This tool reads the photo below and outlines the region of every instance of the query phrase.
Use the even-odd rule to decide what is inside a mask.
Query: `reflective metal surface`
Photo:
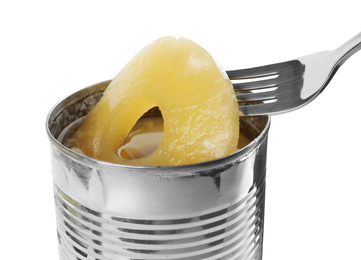
[[[229,156],[217,160],[191,165],[160,167],[147,167],[119,165],[96,160],[76,153],[63,146],[57,139],[61,131],[71,123],[87,114],[98,100],[109,82],[104,82],[82,90],[61,101],[50,113],[47,120],[47,129],[51,145],[52,161],[60,258],[64,260],[91,259],[107,260],[132,259],[175,259],[179,260],[216,259],[227,259],[258,260],[262,259],[267,137],[270,122],[268,117],[251,117],[240,120],[241,128],[253,141],[246,147]]]
[[[270,115],[283,113],[292,111],[301,107],[307,104],[317,97],[328,84],[338,69],[348,58],[361,49],[361,33],[360,33],[335,50],[320,52],[302,57],[291,61],[242,70],[227,71],[229,78],[233,81],[233,85],[236,93],[240,111],[245,115],[251,116],[258,115]]]

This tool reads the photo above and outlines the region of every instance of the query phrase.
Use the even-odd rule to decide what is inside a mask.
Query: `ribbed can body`
[[[191,165],[163,167],[147,167],[118,165],[95,160],[78,154],[61,145],[56,139],[62,129],[88,112],[98,100],[107,83],[102,83],[83,90],[72,95],[55,106],[49,115],[47,124],[51,145],[53,175],[60,257],[61,260],[93,259],[104,260],[121,260],[170,259],[183,260],[212,259],[216,260],[225,259],[260,260],[262,255],[267,139],[269,124],[269,117],[247,118],[241,122],[242,129],[252,132],[254,139],[251,144],[231,155],[217,160]]]

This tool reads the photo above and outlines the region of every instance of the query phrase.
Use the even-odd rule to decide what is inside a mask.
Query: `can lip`
[[[52,134],[50,130],[50,121],[53,114],[59,106],[69,98],[82,92],[84,88],[83,89],[76,91],[57,102],[51,109],[46,118],[46,132],[51,143],[56,147],[65,155],[77,161],[100,168],[100,167],[116,169],[123,170],[121,169],[137,172],[148,172],[145,174],[167,176],[165,175],[176,176],[182,175],[186,176],[193,175],[199,170],[203,171],[208,168],[210,169],[222,167],[230,163],[236,159],[241,160],[247,159],[247,154],[254,150],[254,148],[260,144],[267,136],[269,131],[271,120],[270,116],[261,116],[267,118],[266,125],[259,135],[255,138],[246,146],[229,155],[223,157],[208,161],[191,164],[178,165],[172,166],[148,166],[126,165],[103,161],[80,154],[65,146],[56,139]],[[112,80],[107,80],[88,87],[89,88],[101,85],[106,85]]]

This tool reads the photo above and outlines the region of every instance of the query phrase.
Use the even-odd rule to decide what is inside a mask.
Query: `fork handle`
[[[338,67],[342,65],[346,60],[354,54],[361,49],[361,33],[359,33],[348,41],[339,47],[335,50],[335,57],[337,60],[337,65]]]

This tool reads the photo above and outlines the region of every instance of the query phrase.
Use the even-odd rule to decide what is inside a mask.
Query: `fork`
[[[236,95],[240,112],[247,116],[279,114],[292,111],[301,107],[307,104],[317,97],[326,87],[338,69],[348,58],[361,49],[361,32],[341,46],[331,51],[324,51],[304,56],[294,60],[263,66],[245,69],[228,71],[226,72],[233,85]]]

